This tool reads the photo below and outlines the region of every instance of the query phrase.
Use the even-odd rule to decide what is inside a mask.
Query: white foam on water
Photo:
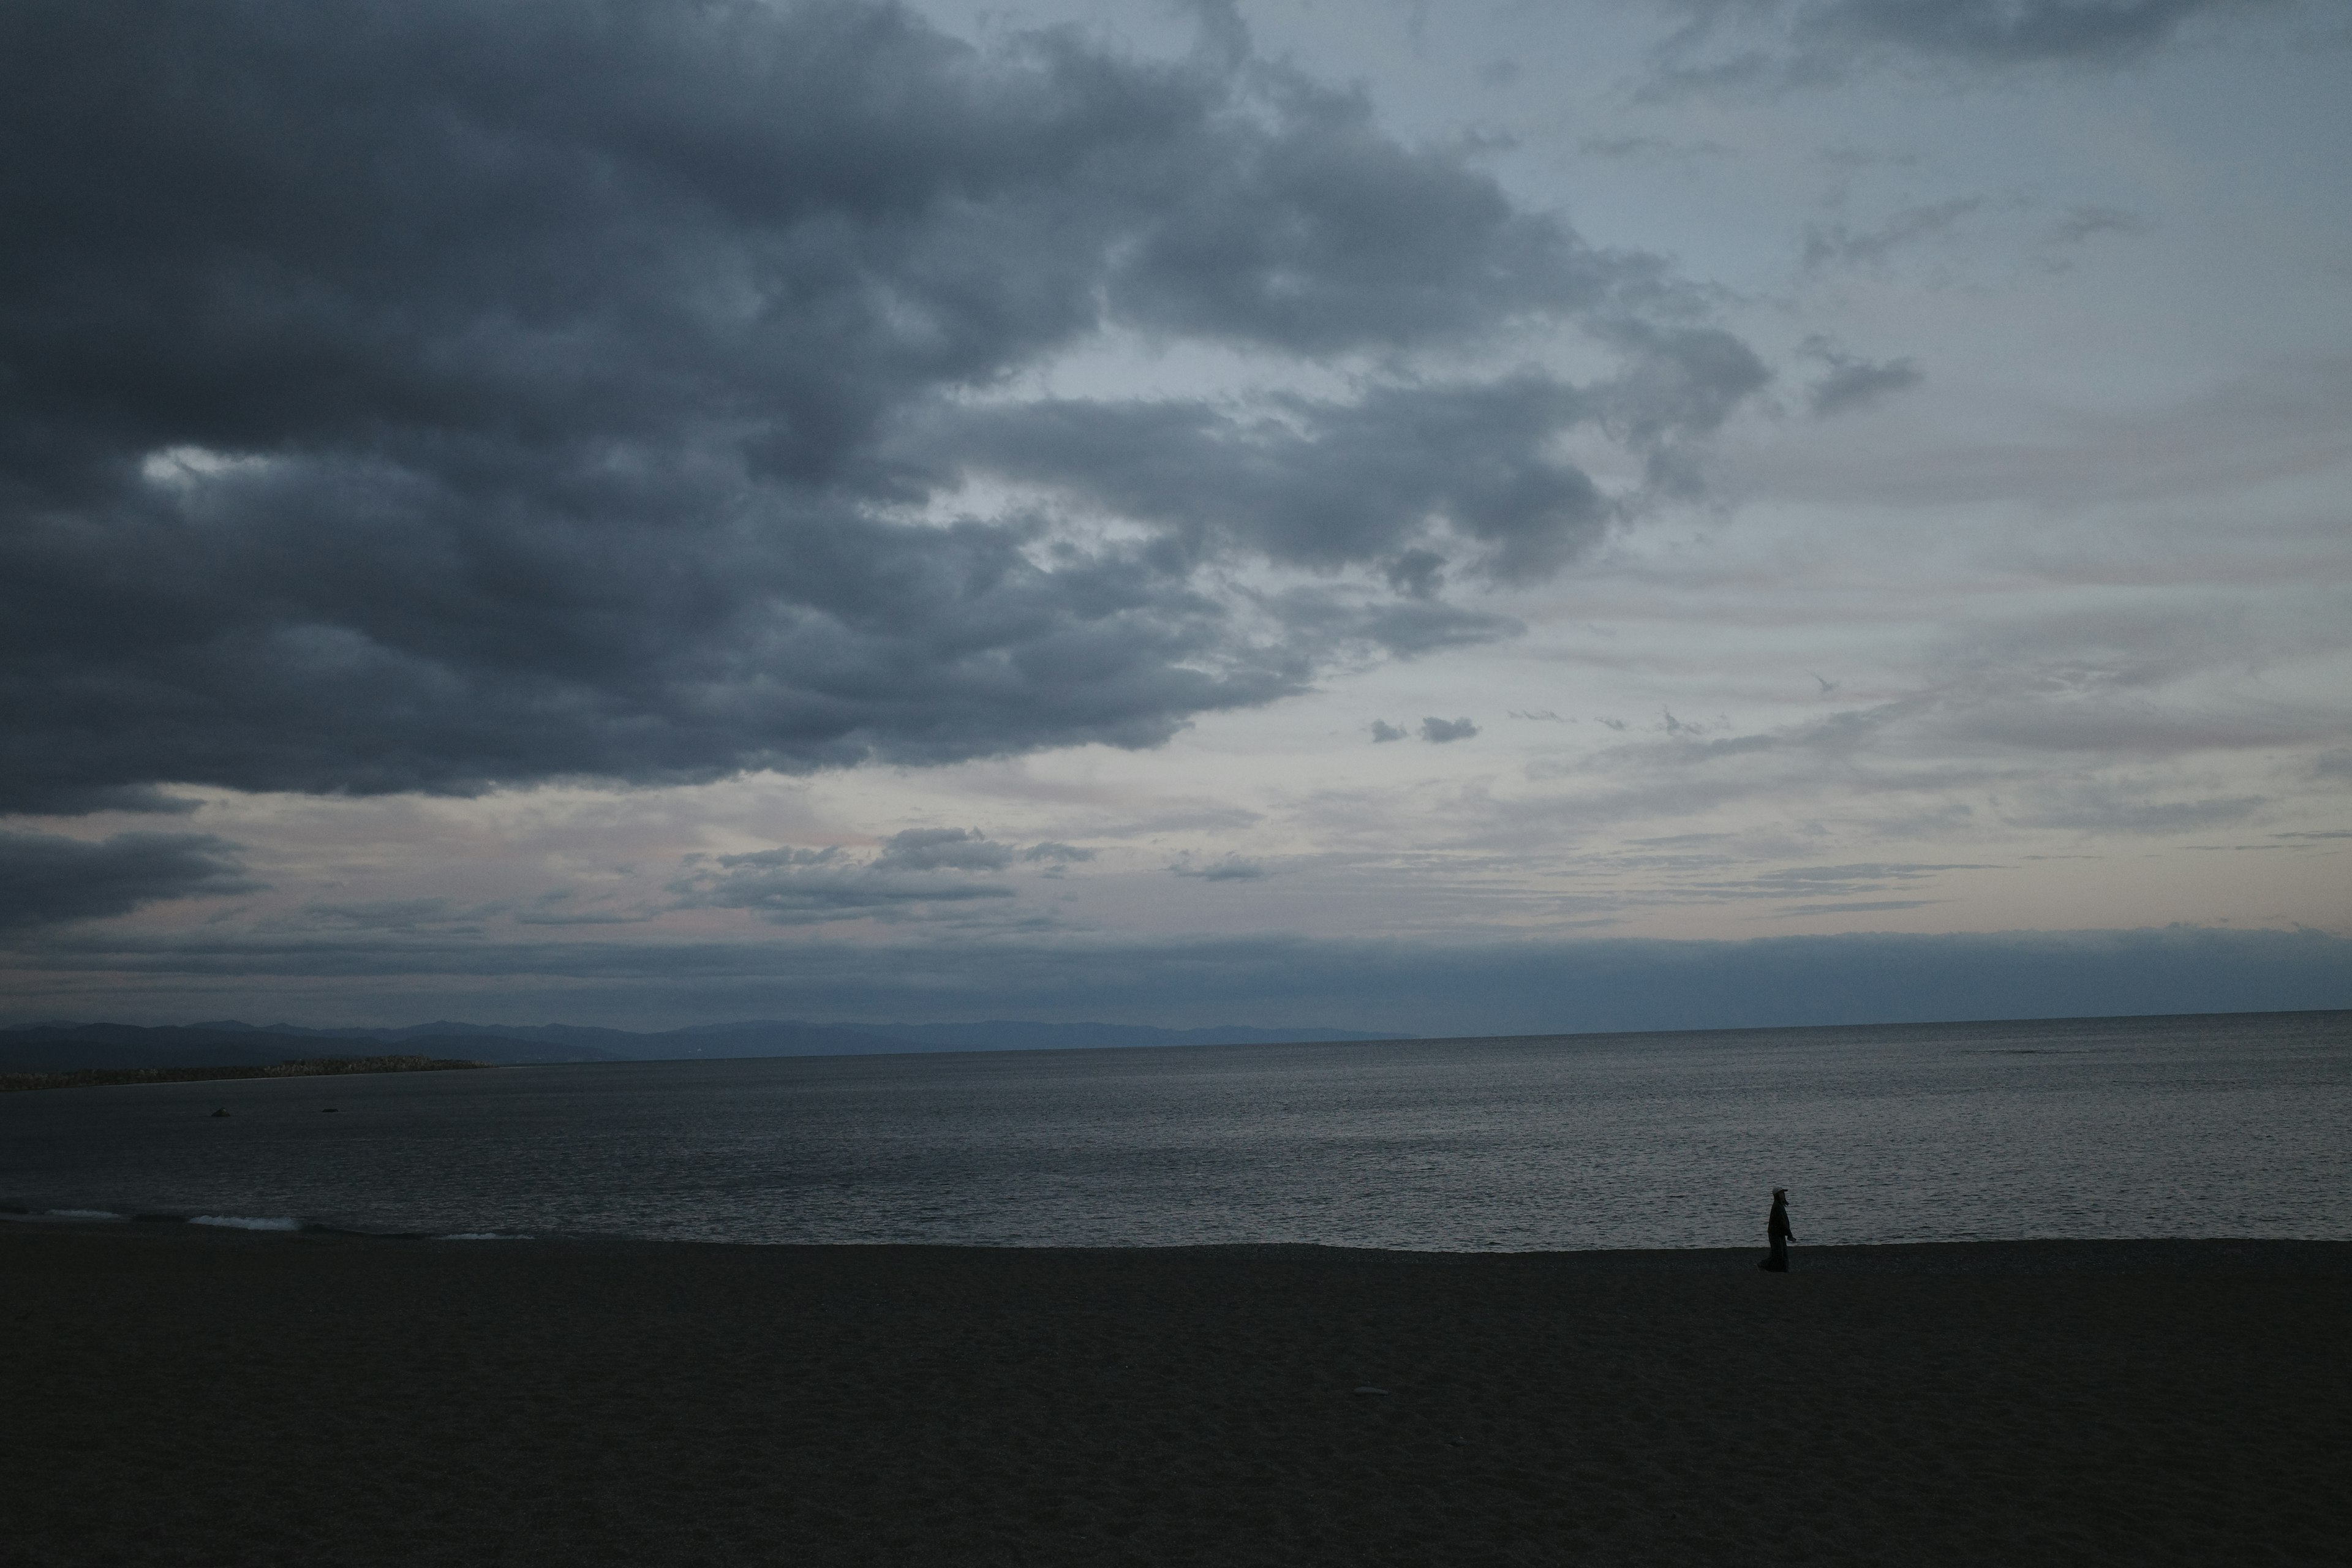
[[[290,1217],[257,1217],[225,1215],[196,1215],[188,1220],[189,1224],[262,1231],[295,1231],[302,1228],[302,1221]]]
[[[128,1216],[110,1211],[82,1209],[51,1209],[45,1212],[45,1217],[105,1220],[110,1221],[125,1221]]]

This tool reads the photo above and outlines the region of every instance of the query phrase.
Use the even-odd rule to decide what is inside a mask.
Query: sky
[[[1232,1022],[1436,1034],[2352,1005],[2352,16],[2317,0],[1640,0],[1066,5],[18,0],[1,11],[0,628],[0,1020],[596,1023],[639,1029],[750,1017]]]

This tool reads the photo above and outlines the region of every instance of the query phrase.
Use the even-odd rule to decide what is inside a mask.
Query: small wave
[[[198,1215],[189,1218],[189,1224],[261,1231],[299,1231],[302,1227],[302,1221],[290,1217],[257,1217],[226,1215]]]
[[[534,1239],[531,1236],[513,1233],[480,1232],[462,1232],[439,1235],[436,1239],[457,1241],[488,1241],[506,1240],[527,1241]]]
[[[46,1210],[46,1217],[101,1220],[108,1221],[122,1221],[127,1216],[112,1211],[67,1208]]]

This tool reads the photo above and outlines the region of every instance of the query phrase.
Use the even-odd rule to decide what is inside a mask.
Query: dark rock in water
[[[322,1113],[338,1113],[338,1108],[332,1107],[322,1108]]]
[[[210,1114],[215,1118],[223,1118],[227,1117],[232,1113],[225,1108],[219,1108]]]

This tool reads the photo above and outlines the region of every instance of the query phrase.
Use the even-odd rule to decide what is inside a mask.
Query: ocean
[[[914,1243],[1076,1247],[1287,1243],[1447,1251],[1759,1245],[1770,1188],[1787,1186],[1799,1245],[2049,1237],[2250,1237],[2352,1239],[2352,1012],[1391,1042],[631,1063],[25,1092],[0,1096],[0,1201],[18,1215],[158,1215],[282,1228],[318,1226],[396,1235],[667,1238],[752,1243]]]

